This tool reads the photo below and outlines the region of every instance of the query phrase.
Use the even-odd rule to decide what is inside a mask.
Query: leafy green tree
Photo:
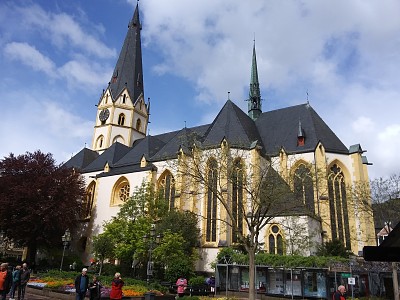
[[[177,233],[173,233],[169,230],[165,232],[160,244],[156,247],[153,253],[153,256],[156,261],[162,262],[165,272],[165,279],[169,281],[175,281],[179,276],[183,276],[189,279],[194,273],[194,263],[197,257],[193,247],[191,249],[191,253],[187,254],[185,252],[185,239],[181,234]]]
[[[103,233],[93,238],[93,242],[92,246],[94,251],[95,257],[97,257],[100,261],[100,266],[99,275],[101,275],[102,270],[104,261],[107,257],[111,257],[114,255],[115,245],[113,239],[108,235],[110,234]]]
[[[154,255],[152,259],[155,263],[156,275],[160,277],[166,276],[171,279],[176,279],[177,274],[187,276],[193,273],[194,267],[194,263],[197,258],[194,248],[197,246],[199,238],[199,230],[197,224],[197,217],[193,213],[168,210],[168,202],[149,185],[143,184],[134,190],[132,197],[128,199],[121,208],[118,215],[104,225],[104,232],[112,241],[115,246],[113,253],[114,258],[118,258],[124,262],[135,260],[139,266],[145,267],[149,258],[149,248],[152,248]],[[149,235],[152,224],[155,224],[155,234],[152,240],[143,241],[143,236]],[[156,244],[155,237],[160,234],[164,234],[160,244]]]
[[[185,255],[191,256],[194,248],[198,246],[200,238],[200,230],[198,226],[198,220],[197,215],[191,212],[185,211],[171,210],[162,216],[162,218],[157,225],[158,230],[161,232],[171,231],[171,232],[180,234],[184,239],[181,246],[183,250]]]
[[[34,262],[36,254],[38,248],[54,247],[56,245],[61,245],[61,237],[68,227],[72,232],[77,226],[85,191],[85,187],[83,177],[72,169],[66,168],[57,164],[50,153],[44,154],[40,150],[32,153],[28,152],[22,155],[16,156],[12,153],[0,160],[0,212],[1,216],[0,227],[7,237],[19,245],[28,247],[27,261]]]
[[[348,258],[351,253],[345,246],[343,242],[338,240],[331,240],[333,241],[328,241],[323,244],[318,248],[317,255],[322,256],[336,256],[346,258]]]

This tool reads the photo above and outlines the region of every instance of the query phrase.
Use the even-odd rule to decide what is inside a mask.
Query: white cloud
[[[86,89],[87,88],[95,88],[100,89],[110,78],[109,74],[112,74],[112,69],[107,69],[93,61],[87,61],[81,58],[82,59],[73,60],[69,61],[58,70],[60,74],[63,78],[67,79],[68,83],[74,88]]]
[[[8,99],[22,99],[17,102],[9,101],[5,103],[10,109],[3,114],[2,119],[3,124],[8,126],[0,126],[0,136],[6,138],[2,143],[0,151],[0,157],[6,156],[10,153],[21,154],[27,151],[32,152],[36,150],[53,153],[57,162],[66,161],[65,153],[71,153],[75,151],[78,143],[82,149],[86,141],[90,141],[93,125],[93,121],[87,121],[74,112],[68,111],[63,103],[57,102],[57,98],[51,99],[51,91],[37,91],[33,90],[31,94],[19,91],[12,91],[5,95]],[[14,124],[13,130],[9,130],[9,124]]]
[[[56,71],[56,67],[53,61],[49,58],[40,53],[35,47],[30,45],[26,43],[21,43],[13,42],[5,45],[4,50],[4,54],[6,58],[15,60],[19,61],[24,64],[31,67],[37,71],[41,71],[47,74],[48,76],[53,77],[57,76]]]
[[[395,140],[400,140],[400,124],[393,124],[383,129],[383,131],[379,133],[378,138],[383,142],[387,142],[391,143]]]
[[[364,116],[359,116],[352,124],[352,128],[355,133],[363,134],[367,134],[370,135],[371,133],[375,133],[375,125],[373,121],[369,118]]]
[[[73,51],[79,51],[95,55],[99,58],[107,58],[116,56],[116,50],[99,41],[96,37],[89,32],[84,30],[81,25],[71,16],[64,13],[58,13],[46,11],[41,7],[37,5],[29,5],[31,6],[17,7],[16,12],[24,25],[32,31],[38,31],[42,36],[42,38],[50,39],[52,43],[60,49],[67,48],[71,49]],[[94,28],[99,28],[98,26]]]

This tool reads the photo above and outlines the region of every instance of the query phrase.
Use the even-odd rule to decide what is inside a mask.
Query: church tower
[[[248,107],[248,115],[254,120],[255,120],[259,117],[262,112],[261,105],[261,97],[259,83],[256,56],[255,43],[254,41],[253,50],[252,62],[251,73],[250,88],[249,92]]]
[[[92,144],[92,149],[100,153],[116,142],[123,144],[130,147],[135,140],[145,137],[149,118],[149,103],[145,104],[144,95],[143,75],[141,45],[141,38],[140,34],[141,28],[138,4],[136,7],[133,17],[128,26],[128,31],[111,79],[106,90],[103,90],[97,106],[97,115]]]

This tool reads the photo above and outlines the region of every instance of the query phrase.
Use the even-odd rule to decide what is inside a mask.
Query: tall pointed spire
[[[257,67],[256,54],[255,45],[255,41],[254,39],[253,51],[252,62],[251,75],[250,86],[248,104],[248,115],[254,120],[255,120],[259,117],[262,112],[261,107],[261,97],[259,83]]]
[[[140,37],[141,26],[139,18],[139,8],[137,3],[133,17],[128,26],[128,31],[115,68],[109,86],[114,101],[123,90],[125,88],[127,88],[131,99],[135,102],[141,94],[144,94],[142,61],[141,44],[141,35]]]

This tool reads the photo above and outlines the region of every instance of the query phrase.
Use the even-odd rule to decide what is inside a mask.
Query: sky
[[[371,164],[369,174],[372,179],[400,173],[400,160],[396,155],[400,144],[400,1],[383,1],[347,0],[329,1],[319,0],[299,1],[253,0],[249,1],[219,0],[188,1],[184,0],[141,0],[139,4],[142,33],[145,98],[151,98],[149,133],[153,135],[178,129],[210,123],[229,98],[246,112],[250,78],[252,50],[255,40],[263,112],[308,102],[348,148],[359,143]],[[45,153],[52,153],[57,163],[65,162],[84,147],[91,147],[92,138],[99,98],[110,79],[137,2],[132,0],[3,0],[0,4],[0,114],[0,159],[12,153],[16,155],[39,150]]]

